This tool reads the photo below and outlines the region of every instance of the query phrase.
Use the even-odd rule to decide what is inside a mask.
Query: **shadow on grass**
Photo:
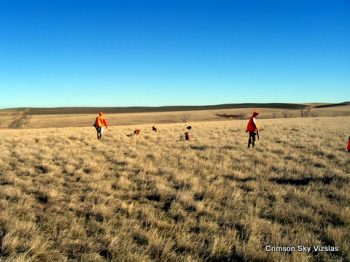
[[[5,228],[1,226],[0,227],[0,244],[1,248],[3,244],[3,239],[5,238],[6,232]]]
[[[160,194],[156,192],[152,192],[148,194],[147,193],[146,197],[148,200],[153,201],[159,202],[161,198]]]
[[[99,255],[103,257],[105,259],[109,261],[113,258],[111,257],[113,257],[111,252],[107,249],[102,249],[99,251]]]
[[[233,146],[223,146],[222,149],[224,149],[231,150],[236,148]]]
[[[176,198],[176,196],[174,196],[170,195],[172,196],[167,196],[165,199],[162,209],[163,211],[168,212],[168,211],[171,207],[172,203]]]
[[[270,182],[273,182],[279,184],[286,185],[303,186],[307,185],[311,183],[321,183],[327,185],[331,184],[334,180],[345,180],[345,179],[338,177],[330,176],[326,176],[324,177],[319,177],[311,178],[313,177],[293,178],[286,178],[274,177],[269,179]]]
[[[191,149],[199,151],[203,151],[209,148],[206,146],[191,146]]]
[[[35,168],[36,171],[43,174],[49,173],[47,172],[49,171],[47,167],[40,165],[36,165]]]
[[[257,181],[256,180],[256,178],[254,177],[248,177],[242,178],[234,176],[228,175],[223,175],[224,178],[232,181],[243,182]]]

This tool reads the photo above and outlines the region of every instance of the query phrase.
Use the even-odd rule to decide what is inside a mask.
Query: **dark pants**
[[[95,126],[97,133],[97,139],[101,139],[102,137],[102,128],[97,126]]]
[[[255,146],[256,134],[255,132],[249,132],[248,147],[249,148],[251,144],[253,148]]]

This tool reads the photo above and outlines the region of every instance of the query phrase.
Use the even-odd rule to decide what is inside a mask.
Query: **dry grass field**
[[[184,141],[185,124],[158,124],[159,132],[152,132],[151,125],[142,125],[140,136],[131,136],[134,126],[112,126],[101,141],[96,141],[94,128],[2,129],[0,136],[0,261],[298,261],[350,261],[350,154],[345,149],[350,129],[350,117],[259,119],[261,129],[260,138],[255,149],[247,149],[246,121],[192,122],[192,141]],[[335,246],[339,248],[339,252],[265,252],[265,245],[278,246]]]
[[[183,111],[155,112],[121,113],[111,113],[105,112],[109,124],[115,126],[131,125],[175,123],[192,122],[217,121],[225,120],[230,121],[248,118],[254,110],[261,113],[260,117],[267,119],[284,118],[295,118],[301,117],[301,114],[308,114],[308,117],[350,116],[350,105],[334,106],[323,108],[317,108],[318,104],[310,104],[310,111],[304,108],[302,113],[300,109],[284,108],[243,108],[221,109]],[[89,113],[69,114],[60,112],[66,110],[57,110],[57,114],[45,114],[45,109],[42,114],[39,109],[39,114],[32,114],[30,109],[19,109],[17,110],[0,110],[0,128],[40,128],[63,127],[90,127],[92,124],[99,110],[97,108],[94,114]]]

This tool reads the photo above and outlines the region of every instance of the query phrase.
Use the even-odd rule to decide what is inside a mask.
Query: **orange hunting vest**
[[[248,123],[246,131],[248,132],[252,132],[256,131],[257,128],[253,121],[254,117],[252,117],[254,116],[250,117],[250,119]]]
[[[107,126],[106,120],[102,117],[104,116],[98,116],[97,118],[96,116],[95,126],[102,127]]]

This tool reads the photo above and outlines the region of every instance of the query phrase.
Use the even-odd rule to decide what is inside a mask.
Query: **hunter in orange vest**
[[[103,135],[104,128],[107,128],[107,122],[103,116],[103,113],[101,112],[99,112],[99,114],[96,118],[94,125],[95,129],[96,127],[97,135],[97,139],[102,139],[102,135]]]
[[[249,149],[251,144],[253,148],[255,145],[255,140],[256,135],[257,135],[259,139],[259,132],[256,121],[256,116],[260,113],[254,112],[253,111],[253,115],[250,118],[247,127],[246,132],[249,132],[248,147]]]

